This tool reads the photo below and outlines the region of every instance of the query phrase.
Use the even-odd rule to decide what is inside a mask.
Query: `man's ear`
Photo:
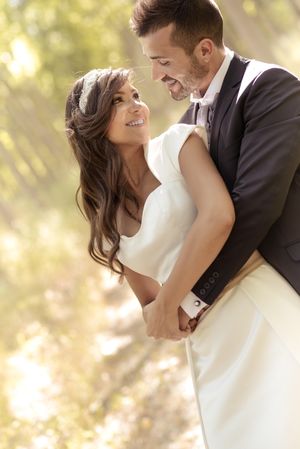
[[[207,63],[209,62],[213,52],[214,46],[214,44],[212,40],[207,38],[201,39],[194,49],[194,54],[198,59],[198,60],[204,62],[202,63]]]

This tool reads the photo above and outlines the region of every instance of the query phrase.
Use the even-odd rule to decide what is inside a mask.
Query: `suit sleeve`
[[[231,193],[236,213],[236,221],[231,234],[217,258],[194,286],[193,292],[208,304],[212,304],[218,295],[244,264],[255,249],[257,249],[272,226],[282,213],[291,184],[300,163],[300,81],[284,69],[272,68],[262,73],[247,87],[240,100],[244,102],[244,132],[241,143],[235,182]]]

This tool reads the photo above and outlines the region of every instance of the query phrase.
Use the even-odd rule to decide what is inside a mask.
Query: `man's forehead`
[[[141,37],[140,40],[142,46],[143,52],[146,56],[152,59],[159,59],[167,57],[169,52],[177,48],[172,45],[170,37],[173,30],[173,25],[171,24],[166,27],[161,28],[153,32],[149,33],[145,36]]]

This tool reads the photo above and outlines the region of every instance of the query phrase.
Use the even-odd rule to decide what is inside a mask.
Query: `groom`
[[[131,21],[132,28],[140,39],[144,53],[152,62],[152,78],[164,83],[173,99],[180,100],[190,96],[191,104],[180,122],[205,126],[208,132],[210,153],[231,194],[236,209],[236,221],[230,237],[217,258],[198,281],[192,290],[200,299],[183,306],[189,318],[195,317],[203,307],[212,304],[223,289],[244,264],[255,249],[280,273],[286,278],[300,295],[300,81],[285,69],[253,60],[242,58],[223,45],[223,19],[217,6],[213,0],[137,0]],[[168,338],[161,329],[161,337]]]

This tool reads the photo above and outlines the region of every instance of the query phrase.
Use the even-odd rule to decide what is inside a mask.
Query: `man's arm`
[[[235,182],[231,193],[235,208],[236,216],[235,224],[229,238],[217,258],[194,286],[193,291],[208,304],[212,304],[229,281],[243,265],[252,253],[260,244],[272,226],[280,216],[283,210],[290,186],[296,171],[300,163],[300,81],[287,72],[276,68],[262,73],[247,89],[241,101],[244,101],[244,135],[242,139]],[[226,149],[219,149],[225,153],[222,157],[226,158]]]

